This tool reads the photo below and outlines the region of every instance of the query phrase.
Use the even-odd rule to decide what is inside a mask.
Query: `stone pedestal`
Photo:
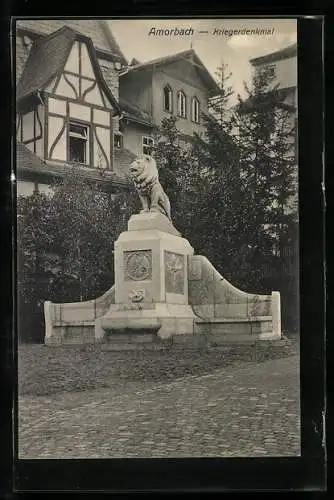
[[[168,339],[174,343],[194,343],[198,345],[212,345],[228,343],[253,342],[259,339],[274,340],[281,338],[281,323],[280,294],[276,290],[267,295],[260,295],[240,290],[227,281],[204,256],[196,255],[188,241],[181,236],[166,216],[159,213],[149,212],[134,215],[130,218],[127,231],[122,233],[115,243],[115,285],[99,298],[83,302],[56,304],[47,301],[44,305],[47,344],[65,344],[98,342],[106,339],[125,345]]]
[[[130,218],[128,225],[128,231],[122,233],[115,243],[115,304],[111,305],[107,313],[96,321],[95,334],[97,338],[103,337],[106,332],[113,335],[121,335],[125,333],[139,333],[156,334],[161,338],[167,338],[176,334],[194,333],[194,314],[188,302],[188,259],[194,252],[188,241],[180,236],[167,217],[159,213],[150,212],[135,215]]]

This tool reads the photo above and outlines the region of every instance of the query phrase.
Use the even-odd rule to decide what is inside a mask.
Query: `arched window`
[[[167,84],[164,88],[163,96],[164,102],[164,110],[170,112],[172,112],[172,90],[170,86],[168,85]]]
[[[183,91],[179,91],[177,95],[178,116],[185,118],[186,118],[186,97]]]
[[[191,118],[193,122],[198,123],[199,123],[200,111],[200,105],[199,101],[197,97],[193,97],[192,100],[192,110],[191,114],[192,114]]]

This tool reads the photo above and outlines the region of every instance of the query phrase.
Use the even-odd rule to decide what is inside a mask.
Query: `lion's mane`
[[[145,155],[141,157],[131,164],[130,175],[134,181],[135,185],[139,191],[145,191],[151,187],[154,183],[158,181],[158,171],[155,160],[151,156]]]
[[[156,164],[155,159],[148,155],[143,155],[133,161],[130,167],[130,175],[135,185],[142,203],[144,212],[151,211],[159,211],[171,219],[170,210],[170,202],[159,181],[157,165]]]

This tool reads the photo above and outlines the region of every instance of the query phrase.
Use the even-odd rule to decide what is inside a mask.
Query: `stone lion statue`
[[[155,160],[150,155],[142,155],[134,160],[130,166],[130,176],[134,182],[136,188],[142,205],[141,213],[144,212],[159,212],[165,215],[171,221],[171,211],[170,202],[159,181],[158,175],[158,171]]]

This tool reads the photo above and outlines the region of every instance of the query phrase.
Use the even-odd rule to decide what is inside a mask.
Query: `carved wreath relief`
[[[129,299],[134,303],[139,303],[143,301],[145,297],[145,290],[141,289],[133,289],[129,294]]]
[[[130,281],[139,281],[148,280],[152,279],[152,254],[151,250],[140,250],[138,251],[130,251],[124,252],[124,258],[125,280]]]
[[[173,252],[165,251],[165,287],[167,293],[173,293],[184,294],[184,256]]]

